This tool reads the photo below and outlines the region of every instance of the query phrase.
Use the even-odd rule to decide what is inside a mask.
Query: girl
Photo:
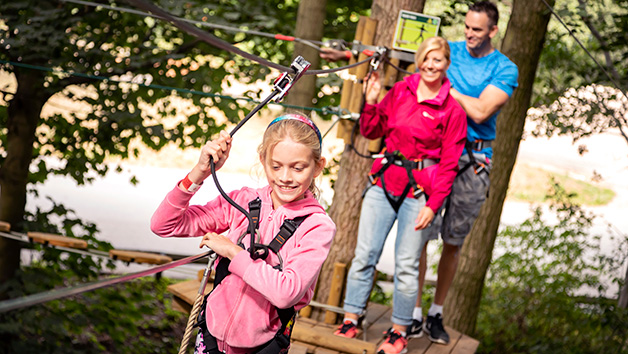
[[[306,217],[276,254],[271,251],[266,259],[253,259],[243,247],[250,244],[247,218],[220,196],[204,205],[189,205],[189,200],[210,174],[210,157],[215,161],[216,170],[222,167],[229,155],[233,139],[223,130],[217,139],[209,142],[202,148],[200,159],[190,173],[171,190],[153,215],[151,222],[152,231],[162,237],[182,237],[203,236],[200,246],[208,246],[228,263],[228,274],[206,299],[205,316],[206,331],[198,332],[196,353],[255,353],[270,345],[281,326],[278,310],[293,307],[297,311],[308,304],[313,295],[317,278],[322,265],[328,254],[332,239],[335,234],[335,225],[315,198],[316,187],[314,180],[322,171],[326,161],[321,154],[321,135],[316,126],[306,117],[296,114],[288,114],[271,121],[257,150],[268,181],[267,187],[256,189],[246,187],[231,192],[229,196],[245,209],[248,203],[258,198],[261,202],[257,243],[267,245],[275,238],[285,220],[300,217]]]
[[[362,205],[355,256],[350,267],[344,304],[345,318],[335,334],[346,337],[356,337],[358,317],[363,314],[372,286],[374,270],[381,254],[386,239],[394,222],[398,221],[398,230],[395,247],[395,266],[392,321],[393,325],[377,352],[390,354],[404,352],[407,344],[406,335],[407,326],[412,324],[412,314],[418,290],[418,267],[421,248],[425,242],[422,230],[429,226],[450,190],[458,169],[458,160],[462,152],[466,136],[466,114],[449,93],[450,85],[445,73],[449,65],[449,47],[446,41],[438,36],[426,40],[420,45],[415,56],[415,62],[418,72],[395,84],[381,101],[377,103],[381,87],[376,72],[372,80],[365,82],[366,103],[360,119],[360,132],[369,139],[385,137],[385,157],[374,161],[371,171],[372,187],[366,192]]]

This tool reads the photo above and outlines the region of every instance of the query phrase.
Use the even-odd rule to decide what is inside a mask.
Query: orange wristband
[[[200,184],[193,183],[189,178],[189,174],[185,176],[185,177],[181,182],[184,188],[185,189],[189,192],[195,192],[201,187],[202,183]]]

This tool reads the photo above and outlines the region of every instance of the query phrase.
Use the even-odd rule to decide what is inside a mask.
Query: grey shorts
[[[437,239],[439,233],[445,243],[458,246],[462,245],[466,236],[470,231],[474,223],[487,196],[488,189],[490,184],[489,173],[492,167],[492,163],[482,154],[475,153],[474,156],[477,161],[484,164],[487,171],[476,173],[475,169],[471,166],[467,168],[461,173],[457,175],[452,186],[452,191],[441,208],[436,214],[432,223],[425,231],[427,241]],[[459,162],[459,166],[461,170],[469,163],[469,157],[466,153],[461,156]]]

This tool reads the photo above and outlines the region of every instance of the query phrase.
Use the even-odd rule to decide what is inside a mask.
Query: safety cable
[[[0,64],[6,64],[14,66],[66,75],[86,78],[96,80],[135,85],[142,87],[147,88],[171,91],[175,91],[181,93],[186,93],[208,97],[214,97],[233,100],[242,100],[254,103],[259,103],[262,101],[247,97],[236,97],[220,94],[210,93],[194,90],[161,85],[137,83],[132,81],[118,80],[107,77],[93,75],[55,69],[34,65],[9,61],[0,59]],[[271,103],[272,104],[279,105],[287,108],[291,108],[312,111],[316,111],[325,115],[326,106],[322,108],[299,106],[276,102]],[[1,91],[6,94],[16,95],[14,92]]]
[[[619,84],[610,74],[603,65],[599,63],[596,59],[575,35],[571,29],[567,25],[563,20],[545,0],[541,0],[546,6],[549,10],[563,26],[573,38],[577,43],[586,53],[597,65],[604,73],[614,85],[616,89],[618,89],[627,100],[628,98],[626,93],[624,90]]]
[[[97,281],[81,285],[52,290],[9,300],[0,301],[0,313],[30,306],[62,298],[87,292],[141,277],[161,272],[182,265],[194,262],[210,255],[214,252],[212,250],[204,253],[188,257],[134,273],[117,277]]]
[[[205,27],[222,30],[230,32],[241,33],[276,39],[278,40],[302,43],[320,51],[321,47],[326,44],[321,41],[305,39],[281,34],[275,34],[253,30],[251,30],[223,25],[210,23],[202,21],[179,18],[183,21],[193,24]],[[111,6],[104,4],[87,1],[75,0],[61,0],[59,1],[94,7],[99,7],[110,10],[134,14],[152,18],[163,19],[162,17],[145,12],[133,9],[115,6]]]

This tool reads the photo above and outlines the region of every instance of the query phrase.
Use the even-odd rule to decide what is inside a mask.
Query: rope
[[[179,354],[183,354],[186,353],[187,347],[191,336],[195,321],[199,313],[202,304],[207,281],[211,272],[213,264],[217,257],[217,256],[213,251],[209,258],[207,266],[204,272],[202,280],[189,317],[183,339],[180,347]]]
[[[83,293],[141,277],[161,272],[175,267],[193,262],[209,255],[214,252],[209,251],[204,253],[188,257],[182,259],[134,273],[118,277],[111,278],[72,287],[68,287],[49,291],[0,302],[0,313],[31,306],[42,303],[66,297]]]

